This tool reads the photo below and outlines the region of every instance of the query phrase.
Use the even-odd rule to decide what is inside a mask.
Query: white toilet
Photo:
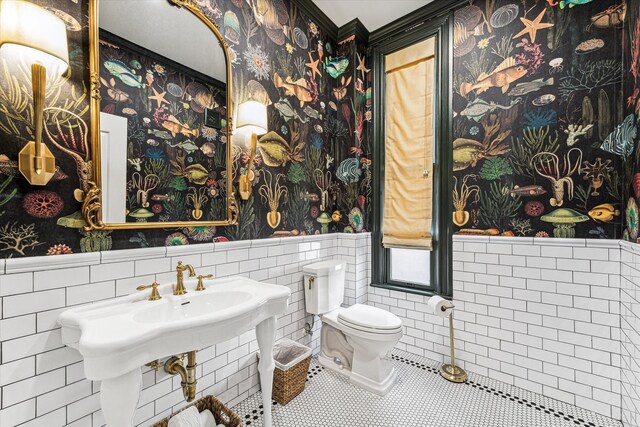
[[[392,350],[402,336],[402,323],[400,318],[385,310],[361,304],[356,304],[348,308],[342,308],[345,285],[345,264],[337,260],[331,260],[303,266],[306,310],[310,314],[320,315],[322,320],[320,362],[323,366],[348,376],[353,384],[379,395],[385,395],[392,387],[396,378],[396,372],[391,362],[385,358],[388,352]]]

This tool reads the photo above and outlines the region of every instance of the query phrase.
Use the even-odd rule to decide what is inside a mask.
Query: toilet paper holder
[[[451,364],[443,364],[440,369],[441,376],[449,381],[456,383],[461,383],[467,380],[467,373],[461,368],[455,365],[455,354],[454,337],[453,314],[453,308],[455,308],[454,303],[450,303],[446,306],[442,306],[440,309],[444,312],[450,309],[449,316],[450,342],[450,352]]]

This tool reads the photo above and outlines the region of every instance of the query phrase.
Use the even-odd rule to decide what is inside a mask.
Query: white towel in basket
[[[179,413],[174,416],[169,420],[168,427],[201,427],[201,422],[200,415],[197,409],[193,406],[192,406]]]
[[[219,424],[216,426],[215,418],[210,410],[205,410],[200,413],[200,426],[203,427],[225,427],[223,424]]]

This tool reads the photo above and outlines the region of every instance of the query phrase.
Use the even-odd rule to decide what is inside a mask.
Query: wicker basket
[[[276,367],[274,371],[273,388],[273,399],[282,405],[286,405],[290,401],[298,395],[304,390],[311,358],[311,355],[296,364],[292,367],[285,371]]]
[[[190,406],[194,406],[201,412],[207,409],[211,411],[218,425],[221,424],[227,427],[242,427],[243,425],[241,418],[221,402],[213,396],[206,396],[196,401]],[[153,427],[168,427],[169,419],[176,414],[172,414],[172,415],[151,426]],[[187,408],[183,408],[180,412]]]

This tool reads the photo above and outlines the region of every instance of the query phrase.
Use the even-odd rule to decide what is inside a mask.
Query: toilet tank
[[[321,315],[339,308],[343,302],[345,285],[345,272],[346,266],[343,261],[335,260],[329,260],[308,265],[303,267],[306,311],[311,314]]]

